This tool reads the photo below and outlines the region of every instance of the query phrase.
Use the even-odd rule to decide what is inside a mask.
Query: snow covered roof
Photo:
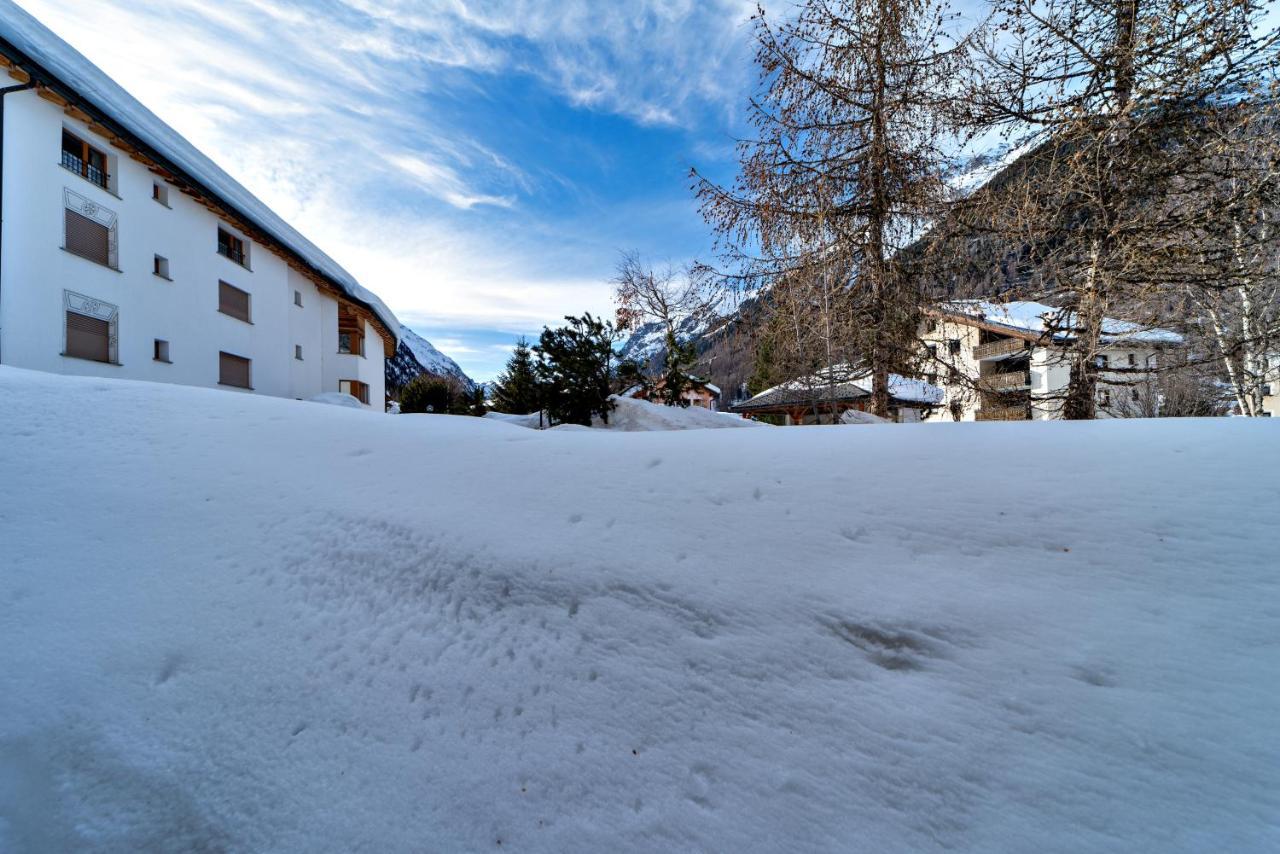
[[[1074,312],[1033,301],[1012,301],[1004,303],[981,300],[961,300],[945,303],[941,308],[942,312],[954,316],[970,317],[987,324],[1003,327],[1015,332],[1032,334],[1039,336],[1051,331],[1059,337],[1074,326]],[[1182,344],[1182,336],[1172,331],[1104,317],[1102,340],[1106,343]]]
[[[790,405],[811,403],[815,398],[821,402],[830,403],[864,399],[872,394],[872,378],[868,371],[848,365],[837,365],[807,377],[795,379],[768,389],[747,400],[733,406],[733,410],[755,410]],[[889,374],[889,392],[892,399],[900,403],[930,405],[938,405],[943,399],[943,390],[922,380]]]
[[[28,13],[9,0],[0,0],[0,50],[42,85],[54,89],[122,135],[134,141],[164,165],[283,246],[307,266],[375,314],[393,338],[398,337],[400,325],[394,314],[380,299],[178,133],[82,55]]]

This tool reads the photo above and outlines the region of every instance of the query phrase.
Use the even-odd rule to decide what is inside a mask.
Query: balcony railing
[[[980,384],[984,390],[996,392],[1026,390],[1030,385],[1030,378],[1027,371],[1015,371],[1006,373],[984,375],[980,379]]]
[[[62,166],[104,189],[108,187],[108,175],[103,169],[86,162],[80,157],[69,151],[63,149],[61,162]]]
[[[998,407],[985,406],[976,412],[976,421],[1022,421],[1030,419],[1030,412],[1028,406],[1012,406]]]
[[[973,352],[974,360],[983,360],[999,358],[1026,351],[1029,342],[1016,338],[1004,338],[976,346]]]
[[[223,243],[218,243],[218,253],[240,265],[245,267],[245,254],[243,249],[235,246]]]

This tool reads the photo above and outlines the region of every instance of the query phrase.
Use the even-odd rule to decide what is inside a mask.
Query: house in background
[[[1036,302],[956,301],[929,312],[920,331],[923,349],[925,381],[943,388],[942,410],[956,420],[1043,420],[1059,418],[1062,398],[1069,382],[1073,357],[1070,348],[1071,313]],[[1100,418],[1128,412],[1141,395],[1139,387],[1153,377],[1162,352],[1183,343],[1180,335],[1168,330],[1149,328],[1125,321],[1105,319],[1101,349],[1098,355],[1100,376],[1097,405]]]
[[[371,292],[75,50],[8,0],[0,0],[0,71],[12,80],[0,100],[0,363],[38,370],[226,388],[283,397],[308,398],[327,392],[344,392],[381,411],[384,404],[384,360],[395,353],[399,325],[391,311]]]
[[[690,404],[713,412],[718,411],[721,394],[719,387],[695,377],[691,377],[689,385],[680,396]],[[665,380],[660,380],[650,387],[640,386],[634,386],[622,394],[626,396],[644,400],[659,400],[662,392],[665,388]]]
[[[839,424],[842,416],[848,411],[869,412],[871,403],[872,387],[871,376],[864,370],[840,364],[807,377],[795,379],[766,390],[731,407],[731,411],[750,417],[771,416],[780,418],[785,425]],[[922,421],[928,418],[944,397],[942,390],[924,381],[891,374],[889,378],[890,416],[893,421],[905,423]]]

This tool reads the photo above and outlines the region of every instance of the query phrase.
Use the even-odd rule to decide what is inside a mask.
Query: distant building
[[[380,411],[384,404],[384,359],[395,353],[399,324],[384,303],[86,59],[9,0],[0,0],[0,73],[13,81],[0,98],[0,215],[0,363],[51,372],[149,380],[297,398],[341,391]]]
[[[691,377],[691,382],[682,393],[681,397],[691,405],[717,412],[721,395],[721,390],[713,384],[701,380],[695,377]],[[624,396],[645,400],[656,400],[661,399],[661,394],[665,387],[665,380],[660,380],[650,387],[640,386],[635,386],[624,392]]]
[[[956,420],[1045,420],[1059,417],[1072,366],[1070,313],[1036,302],[957,301],[928,313],[920,331],[926,381],[943,388],[942,411]],[[1099,357],[1098,416],[1109,417],[1131,411],[1140,397],[1140,386],[1152,378],[1164,350],[1182,346],[1182,337],[1168,330],[1147,328],[1123,320],[1105,319]]]
[[[871,406],[872,380],[865,370],[839,365],[807,377],[795,379],[766,390],[731,407],[732,411],[750,417],[777,416],[787,425],[835,424],[840,422],[841,416],[850,411],[868,412]],[[913,422],[925,420],[944,398],[942,390],[924,381],[892,374],[889,379],[890,417],[895,422]]]

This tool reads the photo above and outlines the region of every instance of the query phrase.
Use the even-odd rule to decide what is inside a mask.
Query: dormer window
[[[219,254],[242,266],[248,266],[248,260],[244,240],[219,227],[217,250]]]
[[[62,136],[62,151],[61,162],[62,166],[104,189],[108,188],[109,177],[108,172],[108,155],[65,129]]]

